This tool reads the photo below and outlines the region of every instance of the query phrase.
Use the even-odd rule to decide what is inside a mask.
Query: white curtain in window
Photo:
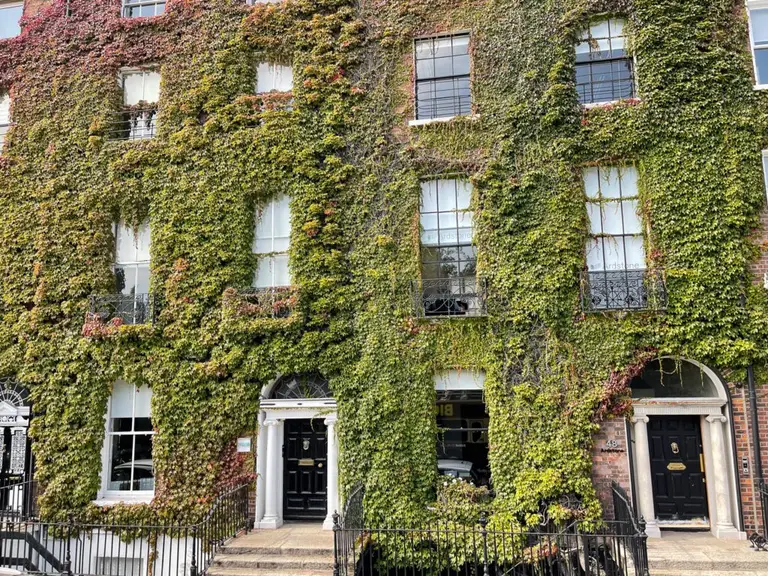
[[[127,106],[134,106],[140,102],[155,103],[159,100],[160,90],[160,73],[153,71],[145,70],[143,71],[126,71],[121,73],[123,86],[124,104]]]
[[[291,66],[286,66],[269,63],[260,63],[257,68],[257,80],[256,93],[262,93],[274,91],[283,92],[290,92],[293,88],[293,74]]]
[[[1,148],[10,125],[10,96],[6,93],[0,94],[0,146]]]
[[[149,222],[144,222],[136,231],[121,221],[116,227],[116,244],[115,267],[118,283],[117,290],[124,294],[149,294],[150,264],[150,241],[151,237]]]

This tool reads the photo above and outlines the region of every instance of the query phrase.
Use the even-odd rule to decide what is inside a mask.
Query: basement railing
[[[233,311],[238,315],[259,318],[282,319],[289,318],[295,311],[298,303],[299,295],[298,289],[290,286],[280,287],[256,288],[252,287],[241,289],[229,288],[224,294],[224,306]]]
[[[216,553],[237,535],[249,531],[253,524],[249,503],[254,487],[252,481],[224,489],[198,521],[191,524],[182,522],[98,523],[79,522],[72,520],[65,522],[45,522],[35,517],[20,515],[18,511],[0,510],[0,566],[35,574],[59,576],[203,576],[207,574]]]
[[[665,274],[662,269],[633,269],[631,270],[591,271],[581,273],[581,291],[582,311],[587,312],[644,310],[657,311],[665,310],[667,306],[667,292]]]

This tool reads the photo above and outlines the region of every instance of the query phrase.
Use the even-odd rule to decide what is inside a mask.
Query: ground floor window
[[[437,446],[438,468],[441,474],[470,481],[478,486],[490,486],[490,469],[488,455],[488,415],[482,397],[482,391],[478,390],[466,391],[459,390],[439,392],[436,408],[438,433]]]

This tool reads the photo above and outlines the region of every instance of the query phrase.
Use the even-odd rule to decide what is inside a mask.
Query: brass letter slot
[[[314,459],[305,458],[303,459],[299,459],[298,464],[300,466],[314,466]]]
[[[686,466],[684,463],[680,462],[671,462],[667,465],[667,469],[671,471],[682,471],[686,470]]]

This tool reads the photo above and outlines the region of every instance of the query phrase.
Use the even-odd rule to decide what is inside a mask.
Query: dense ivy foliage
[[[764,96],[752,90],[745,13],[736,0],[586,0],[453,2],[441,0],[297,0],[248,7],[235,0],[172,1],[163,17],[125,21],[115,0],[54,2],[26,22],[21,37],[0,43],[0,81],[12,92],[14,125],[6,141],[0,178],[0,266],[1,270],[0,375],[16,375],[32,392],[35,410],[32,432],[47,516],[87,508],[99,485],[106,401],[115,378],[152,386],[157,492],[152,507],[116,507],[99,514],[180,514],[206,505],[220,484],[253,470],[253,462],[234,453],[233,440],[254,430],[260,389],[279,373],[317,371],[328,377],[338,401],[343,483],[366,482],[366,511],[372,520],[419,517],[436,497],[434,373],[451,368],[484,370],[497,517],[537,522],[540,513],[594,520],[601,514],[590,479],[591,436],[603,418],[627,411],[627,380],[654,354],[671,354],[707,363],[738,381],[745,364],[767,360],[765,295],[748,281],[748,265],[757,255],[751,239],[764,196],[759,160],[765,137]],[[579,272],[583,270],[587,225],[581,169],[595,163],[633,163],[638,166],[650,264],[668,271],[669,312],[583,315],[579,307]],[[419,180],[427,175],[463,173],[473,180],[480,273],[490,281],[489,318],[414,321],[409,284],[419,276]],[[454,30],[472,31],[474,117],[412,128],[412,37]],[[112,290],[113,223],[119,216],[135,224],[148,217],[152,227],[152,287],[164,303],[156,326],[83,327],[89,295]],[[591,19],[604,14],[627,16],[637,65],[640,100],[583,111],[578,104],[574,82],[574,42]],[[280,192],[292,197],[291,270],[299,295],[296,313],[287,319],[265,318],[238,304],[237,287],[249,285],[256,262],[250,251],[255,210]],[[162,75],[159,135],[149,141],[119,143],[107,140],[108,119],[121,103],[115,77],[119,67],[158,64]],[[256,62],[292,63],[295,77],[292,106],[284,96],[254,95]],[[438,509],[462,509],[446,503],[442,494]]]

